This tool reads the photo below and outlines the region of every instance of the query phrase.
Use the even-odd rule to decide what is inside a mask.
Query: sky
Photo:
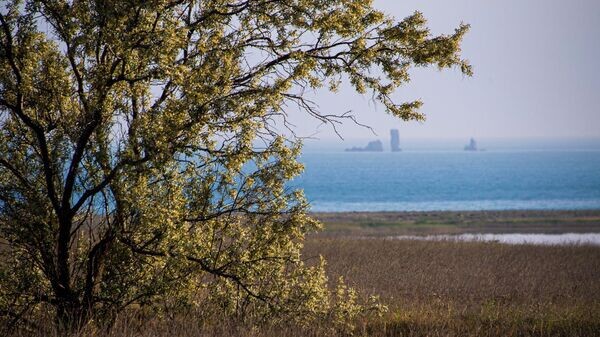
[[[403,122],[386,114],[382,106],[374,103],[369,96],[361,96],[345,85],[337,95],[320,91],[314,94],[314,98],[323,112],[340,114],[351,109],[359,121],[372,127],[375,135],[371,131],[348,122],[339,129],[345,140],[388,139],[390,128],[399,128],[402,139],[466,139],[470,138],[541,139],[571,139],[600,138],[600,0],[575,0],[571,1],[545,0],[375,0],[376,7],[399,19],[408,16],[416,10],[421,11],[428,20],[433,34],[450,33],[462,22],[470,24],[472,28],[463,41],[462,55],[472,63],[475,73],[474,77],[465,77],[457,70],[419,69],[411,72],[413,80],[393,94],[397,102],[421,99],[425,104],[421,110],[427,117],[426,122]],[[329,126],[319,126],[303,116],[294,120],[299,136],[312,136],[322,141],[334,141],[338,138]]]

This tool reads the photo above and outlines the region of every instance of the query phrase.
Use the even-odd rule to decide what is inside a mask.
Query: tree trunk
[[[59,228],[57,246],[57,272],[58,286],[55,292],[57,302],[56,307],[56,322],[60,332],[65,335],[69,335],[78,331],[88,322],[91,317],[91,306],[83,304],[77,293],[72,288],[71,262],[70,259],[72,219],[70,212],[62,212],[59,216]]]
[[[60,333],[66,335],[74,334],[83,328],[89,321],[92,315],[90,307],[87,307],[82,304],[77,297],[72,294],[58,300],[56,316],[57,325]]]

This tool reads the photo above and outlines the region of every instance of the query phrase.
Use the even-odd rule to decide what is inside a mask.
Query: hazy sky
[[[423,123],[406,123],[386,115],[382,106],[374,105],[369,96],[360,96],[347,88],[334,95],[319,92],[315,97],[323,112],[340,113],[352,109],[360,121],[372,126],[381,139],[387,139],[390,127],[399,127],[402,138],[467,138],[473,136],[477,138],[581,138],[600,137],[600,0],[559,1],[555,0],[376,0],[376,6],[397,18],[402,18],[417,10],[423,12],[433,33],[450,33],[461,21],[471,24],[471,30],[465,38],[462,55],[474,65],[475,77],[465,78],[457,69],[441,72],[433,68],[413,71],[413,80],[395,94],[397,102],[419,98],[423,100],[427,121]],[[346,139],[375,138],[368,130],[347,123],[341,130]],[[317,126],[303,119],[295,119],[300,134],[305,136],[315,132]],[[329,127],[321,127],[316,136],[325,140],[333,138],[334,134]]]

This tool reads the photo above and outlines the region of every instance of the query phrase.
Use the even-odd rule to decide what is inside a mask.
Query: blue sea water
[[[419,211],[442,210],[486,210],[553,209],[567,210],[582,209],[600,209],[600,149],[587,150],[552,150],[536,151],[512,150],[473,152],[453,151],[423,151],[391,153],[309,152],[302,155],[300,160],[305,166],[305,173],[291,182],[291,186],[303,189],[312,206],[312,211]]]

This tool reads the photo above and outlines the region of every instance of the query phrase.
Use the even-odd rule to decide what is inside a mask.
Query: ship
[[[469,144],[465,145],[464,150],[467,151],[478,151],[477,143],[476,142],[474,138],[471,138]]]
[[[366,147],[354,147],[344,150],[347,152],[382,152],[383,150],[383,143],[379,140],[375,140],[377,141],[372,141],[368,143]]]
[[[393,152],[399,152],[401,151],[399,137],[399,131],[396,129],[391,129],[390,132],[391,141],[390,139],[391,151]]]

